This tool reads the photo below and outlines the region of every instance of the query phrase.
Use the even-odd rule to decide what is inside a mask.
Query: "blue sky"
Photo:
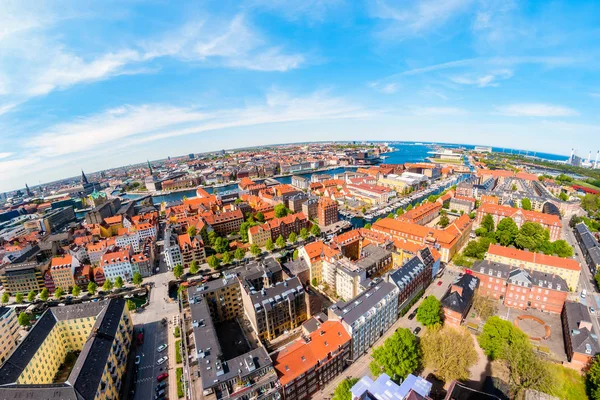
[[[80,169],[92,171],[176,155],[252,145],[311,140],[409,140],[485,144],[569,155],[573,146],[582,157],[600,148],[600,3],[582,2],[439,0],[418,1],[268,0],[228,1],[42,1],[0,1],[0,192],[77,174]]]

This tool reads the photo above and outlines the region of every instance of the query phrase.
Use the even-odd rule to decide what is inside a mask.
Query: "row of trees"
[[[123,279],[119,276],[113,281],[109,279],[106,279],[102,287],[104,291],[108,292],[114,289],[121,289],[125,283]],[[77,297],[81,294],[82,290],[80,286],[74,286],[74,287],[67,289],[69,294],[75,297]],[[87,290],[90,295],[95,295],[98,287],[95,282],[89,282],[87,286]],[[59,299],[66,295],[67,291],[59,286],[54,292],[54,298]],[[39,298],[43,301],[47,301],[50,296],[50,291],[45,287],[39,294]],[[137,271],[133,276],[132,282],[137,286],[141,285],[143,279]],[[27,295],[27,302],[33,302],[38,296],[38,292],[31,290]],[[23,303],[25,298],[24,293],[15,293],[15,302],[19,304]],[[2,304],[7,304],[10,299],[10,293],[4,292],[1,299]]]

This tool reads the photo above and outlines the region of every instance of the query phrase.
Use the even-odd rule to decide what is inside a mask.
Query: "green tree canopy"
[[[218,237],[219,237],[217,233],[213,230],[208,233],[208,239],[210,246],[214,246]]]
[[[421,351],[416,336],[406,328],[399,328],[392,336],[385,340],[383,345],[373,350],[373,360],[370,365],[370,370],[373,375],[377,376],[384,372],[397,382],[419,368],[421,356]]]
[[[63,289],[60,287],[59,287],[55,289],[54,295],[55,299],[59,299],[65,294],[64,289]]]
[[[480,237],[479,239],[470,241],[467,245],[464,251],[464,255],[470,257],[476,258],[482,260],[489,248],[490,244],[495,243],[495,239],[488,237]]]
[[[537,223],[531,222],[525,222],[521,227],[515,239],[515,243],[516,247],[523,249],[527,249],[531,251],[535,251],[541,247],[543,243],[549,240],[549,231],[541,225]]]
[[[208,265],[213,269],[218,269],[220,265],[221,261],[221,260],[214,255],[211,255],[207,260]]]
[[[288,241],[292,244],[294,244],[297,240],[297,236],[295,232],[294,232],[290,233],[290,234],[288,238]]]
[[[317,224],[313,224],[311,228],[311,232],[314,236],[318,236],[317,237],[321,235],[321,231],[318,225]]]
[[[491,233],[495,232],[495,224],[492,215],[488,214],[486,214],[483,218],[481,223],[480,226],[486,229],[487,232]]]
[[[438,325],[431,328],[427,328],[421,340],[421,347],[423,354],[423,361],[425,365],[435,371],[434,374],[439,378],[445,382],[449,382],[453,380],[465,380],[469,378],[470,374],[469,368],[475,364],[478,358],[472,337],[466,329],[462,328],[456,328],[448,326],[442,327]]]
[[[399,216],[400,216],[404,214],[404,209],[402,208],[398,208],[396,211],[396,215]]]
[[[231,263],[233,258],[231,252],[228,251],[224,253],[223,252],[222,259],[223,264],[227,264]]]
[[[4,292],[1,299],[2,304],[7,304],[10,298],[10,294],[8,292]]]
[[[18,321],[19,325],[24,326],[28,326],[30,323],[30,316],[29,314],[25,312],[21,312],[18,316]]]
[[[112,290],[113,288],[113,283],[110,278],[106,278],[103,285],[103,290],[106,292],[108,292]]]
[[[89,282],[88,285],[87,289],[89,294],[94,296],[97,290],[97,284],[94,282]]]
[[[250,248],[250,251],[252,255],[257,256],[261,254],[261,250],[259,246],[255,244],[252,244]]]
[[[434,296],[430,295],[424,299],[418,309],[417,314],[417,320],[421,323],[427,327],[442,323],[442,309],[440,301]]]
[[[569,245],[567,241],[561,239],[553,242],[552,241],[553,253],[560,257],[572,257],[574,253],[574,252],[573,248]]]
[[[450,222],[449,217],[445,214],[441,216],[439,222],[440,227],[444,228],[448,226]]]
[[[48,289],[47,288],[43,288],[40,294],[40,299],[44,301],[46,301],[49,297],[50,294]]]
[[[176,279],[178,279],[183,275],[184,269],[182,265],[180,264],[176,264],[173,269],[173,273]]]
[[[197,260],[193,260],[190,264],[189,273],[192,274],[197,274],[199,271],[199,264]]]
[[[255,219],[260,222],[263,223],[265,222],[264,214],[261,212],[257,212],[255,216]]]
[[[478,338],[479,344],[486,355],[492,360],[503,358],[506,347],[507,346],[517,342],[528,342],[527,336],[520,330],[513,325],[510,321],[506,321],[497,316],[493,316],[488,318],[484,326],[481,334]]]
[[[504,346],[502,353],[502,357],[509,372],[509,386],[511,390],[511,398],[520,398],[521,393],[527,389],[537,390],[546,393],[550,393],[555,385],[555,382],[550,370],[548,361],[542,359],[535,354],[529,341],[523,340],[518,340]]]
[[[521,207],[522,205],[523,210],[532,210],[532,204],[530,199],[528,198],[523,198],[521,202]]]
[[[35,290],[31,290],[28,294],[27,299],[27,301],[31,303],[32,302],[35,300],[37,294]]]
[[[334,394],[331,400],[352,400],[352,395],[350,391],[353,386],[358,382],[358,378],[346,378],[335,388]]]
[[[277,238],[276,243],[276,244],[278,248],[282,248],[285,247],[286,243],[285,239],[281,235]]]
[[[519,228],[512,218],[506,217],[501,220],[498,225],[496,232],[496,240],[503,246],[508,246],[513,244],[516,237],[519,232]]]
[[[120,289],[124,286],[124,282],[122,277],[120,276],[118,276],[115,280],[114,284],[115,288]]]
[[[23,303],[24,297],[24,295],[20,292],[15,295],[15,300],[17,304],[19,304]]]
[[[187,228],[187,232],[189,236],[193,238],[194,237],[197,235],[197,228],[195,226],[191,225]]]
[[[279,203],[274,207],[275,217],[278,218],[284,217],[289,214],[288,213],[289,210],[287,209],[283,203]]]
[[[142,284],[143,280],[143,279],[140,273],[139,272],[135,272],[133,275],[132,281],[135,285],[139,287]]]
[[[265,247],[267,251],[273,251],[275,248],[275,246],[271,238],[268,238],[266,242]]]
[[[309,235],[309,231],[305,228],[301,228],[300,233],[300,237],[304,240],[306,240],[307,239]]]
[[[294,261],[298,259],[299,254],[298,249],[295,249],[292,256],[292,260],[294,260]]]
[[[129,311],[132,311],[136,309],[137,307],[135,303],[131,300],[127,300],[126,302],[127,308]]]
[[[473,308],[479,317],[482,321],[486,321],[490,317],[496,314],[498,308],[496,300],[488,296],[481,295],[478,289],[475,292],[473,303]]]
[[[589,397],[593,400],[600,400],[600,356],[596,356],[593,360],[586,374],[586,385]]]
[[[245,256],[246,251],[243,248],[239,247],[235,250],[234,254],[234,258],[237,260],[242,260]]]
[[[561,191],[559,195],[559,199],[563,201],[567,201],[569,198],[569,197],[566,193]]]
[[[215,240],[214,249],[217,253],[223,253],[229,250],[229,242],[224,238],[220,237]]]
[[[78,297],[81,293],[81,288],[78,286],[74,286],[72,290],[72,294],[74,297]]]
[[[406,211],[409,211],[413,209],[413,205],[411,204],[410,204],[406,207]]]
[[[372,227],[372,224],[370,223],[366,223],[364,226],[365,229],[369,229],[369,231]]]

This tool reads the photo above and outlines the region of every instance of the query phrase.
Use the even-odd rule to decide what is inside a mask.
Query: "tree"
[[[2,304],[6,304],[8,303],[10,298],[10,294],[8,292],[4,292],[1,300]]]
[[[103,286],[103,291],[108,292],[110,292],[113,288],[113,281],[112,283],[111,279],[107,278],[104,282]]]
[[[279,203],[274,207],[275,217],[278,218],[285,217],[287,214],[288,216],[288,210],[283,203]]]
[[[31,290],[28,294],[27,299],[27,301],[31,303],[32,302],[35,300],[37,294],[35,290]]]
[[[567,201],[569,198],[569,197],[566,193],[561,191],[561,193],[559,195],[559,199],[563,201]]]
[[[321,235],[321,231],[318,225],[317,224],[313,224],[311,228],[311,234],[312,234],[317,237]]]
[[[313,287],[317,287],[318,285],[318,281],[315,276],[314,278],[313,276],[311,283]]]
[[[87,288],[89,294],[93,296],[96,293],[97,289],[97,284],[94,282],[89,282]]]
[[[377,376],[384,372],[396,382],[404,378],[418,368],[420,364],[421,353],[416,336],[406,328],[399,328],[394,334],[385,341],[383,345],[374,349],[373,354],[373,360],[370,365],[370,370],[373,375]]]
[[[265,245],[266,250],[270,252],[274,250],[275,248],[275,246],[271,238],[268,238]]]
[[[176,325],[174,329],[174,336],[175,338],[179,338],[181,334],[180,332],[181,332],[179,325]]]
[[[281,235],[277,238],[276,243],[276,244],[278,248],[282,248],[285,247],[286,243],[285,239]]]
[[[256,221],[263,223],[265,222],[264,214],[261,212],[257,212],[255,216]]]
[[[143,280],[143,279],[140,273],[139,272],[135,272],[133,275],[132,280],[133,283],[138,287],[142,284]]]
[[[23,298],[24,298],[23,294],[19,292],[15,296],[15,300],[17,304],[19,304],[23,303]]]
[[[214,255],[213,255],[209,257],[208,257],[207,261],[209,266],[213,269],[215,269],[215,270],[219,268],[221,261],[221,260]]]
[[[531,202],[529,198],[523,198],[521,201],[521,205],[523,210],[528,210],[528,211],[532,210],[532,206]]]
[[[121,276],[118,276],[115,280],[114,285],[116,289],[120,289],[124,286],[124,282]]]
[[[495,226],[493,217],[489,214],[486,214],[483,218],[481,223],[480,226],[486,229],[487,232],[491,233],[495,232]]]
[[[453,380],[464,380],[468,379],[470,375],[469,368],[476,363],[478,358],[471,335],[463,328],[459,328],[435,326],[436,327],[428,328],[421,339],[421,347],[423,354],[423,362],[429,368],[433,369],[436,376],[445,382],[449,382]]]
[[[490,244],[495,243],[495,239],[488,237],[480,237],[479,239],[470,241],[467,245],[464,251],[464,255],[470,257],[476,258],[482,260],[489,248]]]
[[[545,392],[550,392],[553,386],[554,380],[550,371],[548,362],[542,359],[535,354],[531,345],[528,341],[517,341],[510,344],[505,344],[503,352],[503,358],[509,372],[509,385],[511,390],[512,398],[520,398],[520,394],[523,390],[530,389]]]
[[[364,226],[365,229],[369,229],[370,230],[372,226],[372,224],[370,223],[366,223]]]
[[[486,321],[490,317],[496,314],[498,307],[496,301],[490,297],[482,295],[477,289],[474,296],[473,307],[479,317],[482,321]]]
[[[48,289],[46,288],[45,288],[41,291],[40,295],[40,299],[44,301],[45,301],[49,298],[49,294],[50,294]]]
[[[387,218],[394,219],[395,215],[395,214],[391,212],[385,217]]]
[[[497,316],[493,316],[488,318],[484,326],[481,334],[478,338],[479,344],[485,354],[492,360],[504,358],[504,351],[507,345],[511,345],[517,342],[528,342],[527,336],[520,330],[514,326],[511,322],[503,320]]]
[[[210,246],[214,246],[217,239],[219,237],[217,233],[213,230],[208,233],[208,239]]]
[[[440,227],[444,228],[448,226],[450,222],[449,219],[449,217],[445,214],[441,216],[439,222]]]
[[[512,218],[508,217],[502,219],[499,223],[497,227],[496,234],[496,240],[503,246],[508,246],[513,244],[516,237],[519,232],[519,228]]]
[[[74,286],[72,290],[72,294],[74,297],[78,297],[81,293],[81,288],[78,286]]]
[[[233,258],[231,252],[228,251],[224,253],[223,252],[222,259],[223,264],[227,264],[231,263]]]
[[[398,208],[396,211],[396,215],[399,216],[400,216],[404,214],[404,209],[402,208]]]
[[[352,400],[352,395],[350,391],[353,386],[358,382],[358,378],[346,378],[335,388],[334,394],[331,400]]]
[[[515,239],[515,243],[516,247],[523,249],[527,249],[531,251],[537,250],[541,247],[544,242],[549,240],[549,231],[537,223],[531,222],[525,222],[521,227]]]
[[[366,209],[365,207],[362,207],[361,211],[364,215],[365,214],[367,210]]]
[[[442,323],[442,310],[440,302],[435,296],[431,295],[426,297],[419,307],[417,314],[417,321],[418,321],[427,327]]]
[[[199,264],[197,260],[193,260],[190,265],[189,272],[191,274],[197,274],[199,271]]]
[[[294,261],[298,259],[299,254],[298,249],[295,249],[292,256],[292,260]]]
[[[410,204],[406,207],[406,211],[409,211],[413,209],[413,205],[411,204]]]
[[[59,287],[55,289],[54,296],[57,300],[61,298],[65,293],[63,288]]]
[[[187,228],[187,232],[190,237],[193,238],[197,235],[197,228],[195,226],[191,225]]]
[[[246,252],[243,248],[239,247],[235,250],[234,254],[234,258],[237,260],[242,260],[245,256]]]
[[[297,240],[297,236],[295,232],[293,232],[289,235],[288,240],[291,244],[294,244]]]
[[[229,242],[224,238],[218,237],[215,242],[214,249],[217,253],[223,253],[229,250]]]
[[[19,325],[24,326],[28,326],[30,323],[30,316],[29,314],[25,312],[21,312],[18,316],[18,321]]]
[[[600,357],[596,356],[593,360],[586,374],[586,384],[588,395],[591,399],[596,400],[600,400]]]
[[[306,240],[308,238],[309,234],[308,230],[306,228],[302,228],[299,233],[301,238],[304,240]]]
[[[252,255],[256,256],[260,255],[262,251],[261,250],[258,245],[254,244],[252,244],[250,248],[250,251]]]
[[[135,303],[131,300],[127,300],[126,302],[127,308],[129,311],[132,311],[136,309],[137,307]]]
[[[572,247],[564,240],[560,239],[553,242],[552,243],[553,253],[560,257],[565,257],[563,258],[572,257],[574,253],[574,252]]]

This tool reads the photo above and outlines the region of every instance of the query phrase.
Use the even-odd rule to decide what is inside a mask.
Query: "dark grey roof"
[[[304,289],[301,283],[297,277],[293,277],[281,282],[279,282],[272,286],[263,288],[259,291],[249,291],[251,300],[256,310],[263,308],[268,311],[274,306],[272,305],[289,297],[304,296]]]
[[[354,298],[348,301],[339,301],[329,308],[333,313],[348,324],[351,325],[381,301],[389,294],[393,292],[398,292],[398,289],[394,283],[379,281],[369,288]]]
[[[409,260],[400,268],[396,270],[389,275],[389,279],[397,285],[401,292],[414,280],[426,269],[426,267],[422,260],[419,257],[415,256]]]
[[[466,274],[453,283],[453,284],[441,300],[442,306],[458,313],[464,316],[470,307],[474,293],[475,288],[479,285],[479,279],[474,276],[469,274]],[[453,289],[454,285],[462,289],[462,295]]]
[[[355,262],[360,268],[367,269],[379,262],[391,256],[391,252],[385,249],[374,244],[369,244],[363,248],[361,252],[361,258]]]
[[[12,310],[12,308],[3,306],[1,306],[0,309],[0,318],[4,317],[6,314]]]
[[[309,268],[304,259],[303,258],[299,258],[293,261],[290,261],[284,264],[285,268],[293,275],[296,276],[303,272],[308,270]]]
[[[539,271],[527,270],[518,268],[505,264],[486,260],[477,262],[473,267],[473,271],[507,281],[512,284],[527,287],[535,286],[555,290],[567,292],[569,291],[566,281],[558,275],[549,274]]]
[[[89,400],[95,397],[115,337],[116,331],[125,307],[125,299],[118,298],[98,302],[51,308],[46,311],[0,369],[0,399],[32,399],[36,400],[57,399]],[[72,319],[84,318],[97,315],[92,334],[84,346],[66,382],[59,384],[33,385],[16,385],[16,381],[58,321]]]
[[[567,301],[564,306],[567,319],[568,332],[564,333],[570,335],[573,351],[576,352],[593,356],[600,352],[600,348],[597,335],[594,331],[591,320],[591,316],[586,305],[576,302],[571,302]]]

